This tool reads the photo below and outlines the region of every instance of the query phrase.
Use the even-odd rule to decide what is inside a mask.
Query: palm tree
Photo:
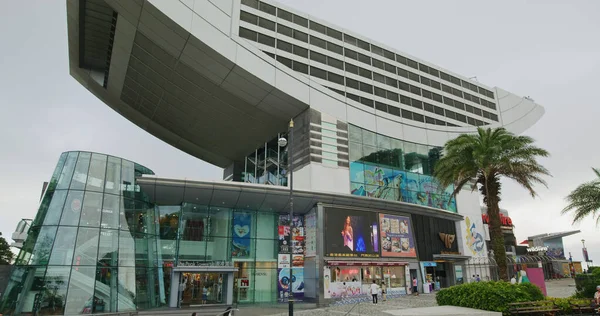
[[[560,213],[565,214],[570,212],[574,212],[573,224],[580,222],[589,215],[596,217],[596,225],[600,224],[600,215],[597,213],[600,208],[600,170],[592,167],[592,169],[597,177],[595,180],[581,184],[566,197],[568,204]]]
[[[455,189],[452,195],[456,196],[465,185],[469,185],[473,191],[478,188],[488,209],[490,236],[494,257],[499,267],[500,277],[508,281],[506,256],[499,212],[499,206],[501,191],[500,177],[504,177],[514,180],[528,191],[533,198],[537,195],[534,189],[534,184],[548,185],[540,176],[550,175],[549,171],[537,162],[537,157],[548,157],[549,153],[545,150],[535,146],[532,138],[525,136],[516,136],[503,128],[488,129],[478,128],[477,134],[464,134],[445,143],[443,155],[436,164],[434,174],[443,187],[455,184]]]

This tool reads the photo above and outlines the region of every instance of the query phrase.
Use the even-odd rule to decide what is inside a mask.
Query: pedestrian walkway
[[[571,296],[575,293],[576,289],[575,284],[575,280],[571,278],[563,278],[565,279],[550,280],[546,281],[547,296],[551,297],[560,298],[566,298]]]

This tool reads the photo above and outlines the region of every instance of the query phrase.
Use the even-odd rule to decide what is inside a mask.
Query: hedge
[[[555,298],[547,297],[546,300],[549,300],[553,302],[560,310],[560,314],[567,315],[571,315],[572,313],[572,309],[571,304],[589,304],[591,300],[587,299],[567,298]]]
[[[514,285],[507,282],[476,282],[453,286],[439,291],[436,295],[438,306],[447,305],[465,307],[498,312],[508,313],[510,303],[544,300],[544,296],[538,287],[530,283]]]
[[[576,286],[576,297],[581,298],[593,298],[596,291],[596,286],[600,285],[600,273],[595,271],[600,271],[600,269],[596,269],[593,274],[581,274],[577,275],[575,280]]]

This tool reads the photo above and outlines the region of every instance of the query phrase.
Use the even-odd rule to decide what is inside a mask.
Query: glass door
[[[220,273],[184,273],[181,274],[180,289],[180,298],[181,306],[191,306],[217,304],[223,304],[223,280],[224,275]]]

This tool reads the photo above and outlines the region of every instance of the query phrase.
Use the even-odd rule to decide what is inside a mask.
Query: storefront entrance
[[[179,299],[181,307],[188,306],[194,306],[212,304],[224,304],[225,302],[223,298],[223,282],[225,278],[224,274],[220,273],[197,273],[185,272],[180,274],[180,283]]]
[[[233,302],[233,274],[238,270],[231,265],[209,266],[201,266],[202,263],[197,263],[197,266],[186,266],[174,267],[172,271],[171,284],[169,303],[169,307],[182,307],[210,305],[231,305]]]

